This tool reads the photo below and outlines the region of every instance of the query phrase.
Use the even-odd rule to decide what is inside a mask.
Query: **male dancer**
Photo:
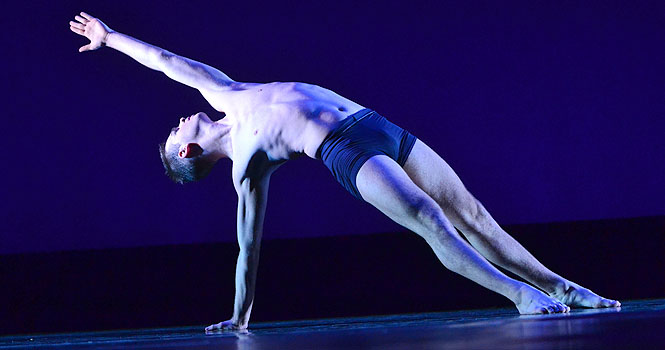
[[[341,184],[358,199],[368,202],[396,222],[424,238],[445,267],[511,300],[521,314],[566,313],[573,307],[620,307],[620,302],[603,298],[549,270],[499,226],[479,201],[468,192],[456,174],[441,157],[419,139],[372,111],[323,87],[296,82],[263,84],[236,82],[217,69],[159,48],[112,30],[99,20],[83,12],[69,23],[72,31],[89,39],[90,43],[80,48],[81,52],[107,46],[125,54],[151,69],[161,71],[174,80],[197,89],[215,109],[227,113],[225,118],[214,122],[203,112],[182,119],[159,148],[168,177],[179,183],[194,181],[205,176],[219,159],[228,158],[233,161],[232,178],[238,197],[237,234],[240,248],[236,269],[236,290],[233,316],[230,320],[211,325],[206,330],[247,329],[253,302],[261,236],[270,176],[284,162],[303,153],[312,158],[322,160]],[[492,263],[518,275],[530,284],[510,278],[494,267]],[[458,234],[455,228],[460,230],[469,243]]]

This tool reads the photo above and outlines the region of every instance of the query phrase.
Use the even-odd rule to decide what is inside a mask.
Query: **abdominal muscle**
[[[310,157],[316,159],[316,154],[318,149],[323,141],[330,132],[334,130],[339,123],[350,115],[362,109],[362,107],[350,110],[338,107],[338,109],[334,112],[324,112],[321,117],[309,120],[306,125],[302,136],[304,144],[303,151]]]

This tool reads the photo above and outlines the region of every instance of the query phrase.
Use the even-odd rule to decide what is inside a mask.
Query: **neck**
[[[232,160],[233,154],[231,135],[231,131],[233,124],[231,120],[227,117],[217,121],[212,124],[211,133],[212,135],[210,149],[212,154],[217,160],[223,158],[228,158]]]

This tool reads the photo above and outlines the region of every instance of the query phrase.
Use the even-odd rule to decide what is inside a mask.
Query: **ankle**
[[[558,277],[549,282],[544,289],[548,294],[555,296],[562,296],[572,287],[572,283],[564,278]]]
[[[538,290],[532,287],[532,286],[525,283],[521,283],[516,286],[512,294],[509,298],[511,301],[517,305],[521,303],[522,301],[527,300],[532,298],[533,294]]]

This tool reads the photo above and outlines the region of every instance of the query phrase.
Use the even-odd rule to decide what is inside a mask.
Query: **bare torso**
[[[231,122],[232,128],[230,132],[234,169],[247,168],[251,160],[258,154],[263,153],[270,164],[279,163],[304,153],[312,158],[316,158],[316,151],[328,133],[342,120],[364,107],[327,89],[314,85],[293,82],[264,84],[240,83],[231,91],[221,92],[215,96],[205,96],[210,101],[217,101],[213,107],[226,113],[225,122]]]

